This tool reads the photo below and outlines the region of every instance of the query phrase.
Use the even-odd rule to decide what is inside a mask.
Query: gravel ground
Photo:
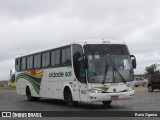
[[[147,111],[160,111],[160,91],[158,91],[158,90],[151,93],[148,92],[146,87],[136,87],[135,90],[135,94],[134,98],[129,100],[125,100],[113,101],[111,105],[107,107],[102,106],[102,104],[100,103],[89,104],[87,103],[81,103],[76,107],[71,107],[67,106],[64,102],[59,100],[45,99],[41,99],[40,101],[36,102],[28,102],[25,96],[18,95],[14,89],[8,89],[0,88],[0,111],[107,111]],[[77,118],[73,117],[69,118],[61,117],[54,117],[54,120],[59,119],[57,120],[62,119],[62,120],[67,119],[75,119],[91,120],[94,118],[90,117],[79,117]],[[127,119],[125,120],[129,119],[126,117],[125,118],[119,117],[118,118],[112,117],[112,119],[124,120]],[[103,117],[97,117],[99,118],[94,117],[95,120],[105,120],[107,119]],[[135,119],[141,119],[143,118],[139,118],[133,117],[135,118],[129,118],[130,120]],[[144,120],[147,120],[151,118],[145,117]],[[24,120],[28,118],[17,118]],[[13,120],[17,120],[18,119],[13,117]],[[5,118],[0,118],[0,119],[4,119]],[[51,118],[46,118],[49,119],[53,119]],[[158,118],[153,118],[156,119],[158,120]],[[108,117],[106,118],[108,119],[110,118]],[[39,117],[38,120],[40,119]]]

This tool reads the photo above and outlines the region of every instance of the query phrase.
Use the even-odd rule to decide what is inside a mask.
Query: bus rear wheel
[[[113,101],[102,101],[103,105],[106,106],[110,105],[112,102]]]
[[[37,97],[32,97],[31,92],[29,87],[27,87],[26,90],[26,94],[28,101],[38,101],[40,99]]]
[[[64,99],[66,103],[70,106],[75,106],[79,103],[77,101],[73,101],[73,99],[72,94],[70,89],[68,88],[69,89],[65,89],[64,94]]]

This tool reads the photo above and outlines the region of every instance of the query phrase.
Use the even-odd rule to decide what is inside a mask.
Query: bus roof
[[[86,40],[81,40],[68,42],[57,44],[59,45],[55,45],[52,47],[48,47],[50,48],[43,49],[29,53],[23,54],[18,55],[16,58],[17,58],[30,55],[41,52],[50,51],[48,50],[55,49],[61,47],[68,46],[66,45],[78,44],[82,46],[86,44],[119,44],[126,45],[126,43],[122,41],[115,40],[103,39],[90,39]]]

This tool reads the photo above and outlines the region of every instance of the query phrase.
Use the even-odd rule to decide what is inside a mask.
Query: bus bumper
[[[119,100],[129,99],[133,98],[134,94],[134,90],[130,91],[117,93],[89,93],[89,102],[99,102],[104,101]]]

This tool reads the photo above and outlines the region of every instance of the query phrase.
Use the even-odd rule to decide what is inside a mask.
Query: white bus
[[[36,100],[42,97],[46,98],[61,99],[67,101],[68,105],[73,106],[80,102],[101,102],[105,105],[109,105],[113,100],[128,99],[133,98],[134,94],[134,74],[133,69],[136,68],[136,59],[134,55],[130,55],[127,46],[124,42],[113,41],[107,40],[82,40],[84,41],[79,41],[61,45],[55,47],[30,54],[20,56],[15,59],[16,79],[17,84],[16,89],[17,93],[22,95],[26,95],[29,101]]]

